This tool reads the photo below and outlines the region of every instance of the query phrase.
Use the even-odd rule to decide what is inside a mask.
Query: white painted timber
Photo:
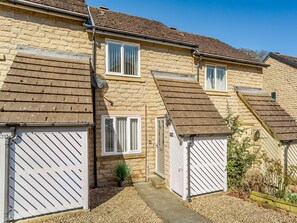
[[[38,128],[31,129],[21,128],[17,130],[15,138],[11,140],[10,149],[10,187],[9,194],[10,198],[9,205],[9,215],[11,220],[15,220],[52,213],[81,208],[89,209],[88,184],[88,166],[87,143],[87,129],[83,128],[70,128],[66,129],[58,128],[49,128],[45,130]]]
[[[184,177],[186,170],[184,167],[184,158],[185,160],[184,153],[184,149],[180,142],[172,125],[170,127],[170,184],[171,190],[183,197],[184,193]]]
[[[7,222],[8,220],[8,197],[9,183],[8,185],[9,177],[8,175],[9,171],[9,150],[7,145],[7,141],[10,136],[11,136],[11,132],[7,129],[0,129],[0,223]]]
[[[226,169],[227,161],[227,139],[209,138],[203,139],[199,138],[195,138],[193,145],[191,149],[190,168],[190,174],[191,196],[193,196],[220,191],[227,191],[227,173]]]
[[[5,194],[8,193],[5,191],[7,191],[6,187],[7,187],[6,179],[7,167],[7,151],[5,147],[5,140],[7,140],[3,137],[4,138],[0,138],[0,223],[2,223],[5,221],[7,209],[6,198]]]

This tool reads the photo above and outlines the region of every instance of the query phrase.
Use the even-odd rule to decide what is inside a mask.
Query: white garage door
[[[10,166],[9,217],[14,220],[36,216],[73,209],[84,207],[84,202],[86,198],[87,184],[87,152],[87,133],[86,129],[70,129],[65,130],[59,129],[50,129],[47,131],[37,129],[23,130],[17,130],[16,138],[11,141],[10,160]]]
[[[192,196],[225,190],[227,189],[227,173],[226,169],[227,159],[227,139],[214,139],[210,138],[208,139],[195,139],[193,146],[191,149],[191,162],[190,160],[191,168],[191,194]]]

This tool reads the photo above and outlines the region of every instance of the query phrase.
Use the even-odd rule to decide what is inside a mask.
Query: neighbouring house
[[[296,78],[297,72],[297,58],[292,56],[285,55],[274,52],[270,52],[264,60],[264,62],[269,66],[265,69],[263,74],[264,80],[264,84],[263,89],[273,97],[296,121],[297,115],[297,102],[296,104],[297,96],[296,94],[297,90],[297,82]]]
[[[84,0],[69,0],[65,1],[51,0],[6,1],[0,0],[0,186],[0,223],[4,222],[73,209],[80,208],[89,209],[88,187],[94,185],[93,168],[93,142],[92,128],[94,124],[93,114],[90,61],[92,50],[92,45],[83,23],[88,19],[88,11]]]

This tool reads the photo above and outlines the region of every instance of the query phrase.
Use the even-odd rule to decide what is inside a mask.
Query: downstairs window
[[[102,116],[102,147],[103,155],[111,155],[126,154],[141,153],[141,121],[140,117],[136,116]]]

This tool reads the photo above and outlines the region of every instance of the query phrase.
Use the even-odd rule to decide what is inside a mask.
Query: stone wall
[[[297,69],[285,64],[280,62],[273,58],[269,57],[269,59],[265,63],[271,65],[266,69],[264,69],[264,82],[263,89],[268,93],[275,91],[277,92],[277,101],[293,118],[297,119],[297,102],[296,104],[297,98]]]
[[[0,88],[3,83],[3,81],[16,55],[18,47],[25,46],[35,48],[54,50],[72,52],[70,53],[92,54],[92,47],[87,33],[82,25],[83,21],[77,21],[29,11],[6,6],[0,5],[0,55],[5,55],[5,60],[0,62]]]

